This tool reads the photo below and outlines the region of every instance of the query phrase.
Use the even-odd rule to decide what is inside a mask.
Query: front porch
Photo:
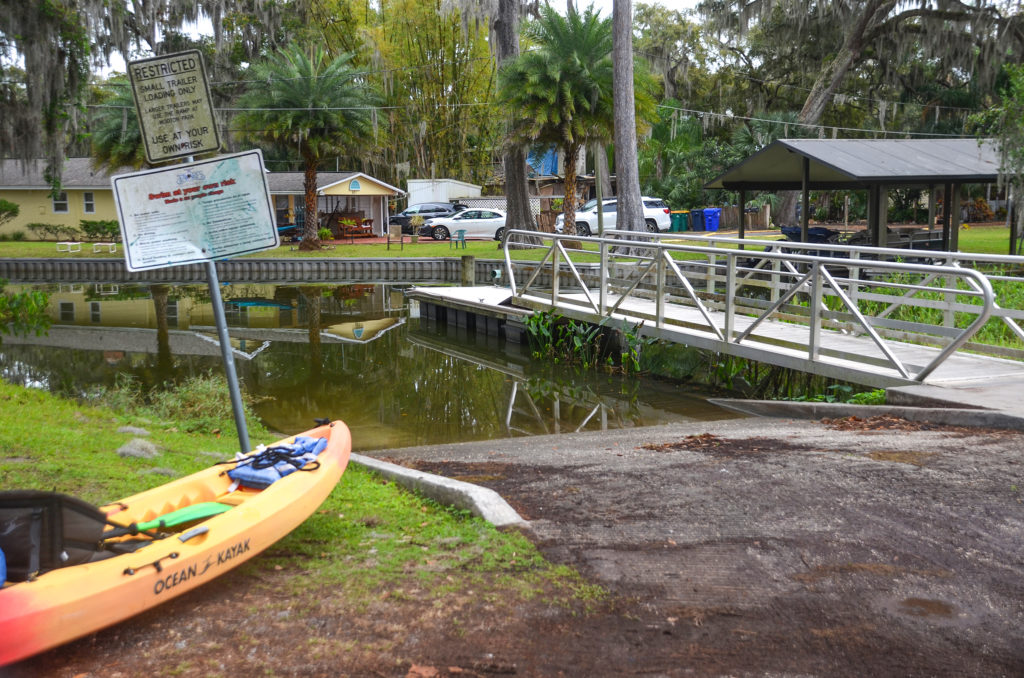
[[[329,228],[334,239],[386,237],[389,213],[388,200],[404,195],[402,190],[359,172],[340,173],[334,172],[318,173],[317,204],[320,228]],[[269,188],[273,199],[278,229],[283,239],[298,239],[305,224],[303,174],[299,172],[276,172],[267,174]]]

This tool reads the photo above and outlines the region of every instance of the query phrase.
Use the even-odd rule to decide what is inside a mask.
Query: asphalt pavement
[[[1008,410],[834,406],[775,403],[774,416],[385,450],[355,458],[438,500],[463,506],[501,526],[524,529],[551,559],[572,565],[614,594],[646,601],[651,626],[721,644],[724,671],[750,669],[739,655],[729,664],[738,637],[765,658],[762,666],[788,675],[1024,675],[1024,420]]]

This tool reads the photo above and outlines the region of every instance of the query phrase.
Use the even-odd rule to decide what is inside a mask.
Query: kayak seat
[[[7,581],[26,581],[50,570],[90,561],[101,548],[102,533],[108,522],[104,513],[95,507],[77,498],[53,492],[20,490],[0,492],[0,550],[4,551],[7,568]]]

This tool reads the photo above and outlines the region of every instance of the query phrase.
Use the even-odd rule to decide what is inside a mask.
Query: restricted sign
[[[147,159],[151,163],[218,151],[221,145],[201,53],[195,49],[174,54],[129,62],[127,69],[132,86]]]
[[[124,246],[126,266],[130,272],[216,260],[279,247],[280,242],[276,226],[261,151],[254,150],[238,154],[221,156],[216,159],[114,176],[112,185]]]

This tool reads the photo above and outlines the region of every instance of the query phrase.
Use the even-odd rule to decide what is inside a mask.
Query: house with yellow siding
[[[20,232],[25,239],[36,239],[41,236],[28,228],[29,224],[42,224],[77,229],[82,220],[116,220],[117,216],[113,198],[111,176],[131,171],[125,168],[111,171],[93,168],[91,158],[67,158],[64,165],[61,190],[55,195],[44,177],[45,162],[0,159],[0,198],[19,205],[19,216],[0,226],[0,236],[11,237]],[[319,172],[318,177],[318,206],[322,223],[336,223],[342,218],[360,220],[369,224],[375,235],[385,235],[389,216],[389,200],[404,195],[402,190],[360,172]],[[303,172],[267,172],[267,181],[279,228],[301,222],[304,205]]]

